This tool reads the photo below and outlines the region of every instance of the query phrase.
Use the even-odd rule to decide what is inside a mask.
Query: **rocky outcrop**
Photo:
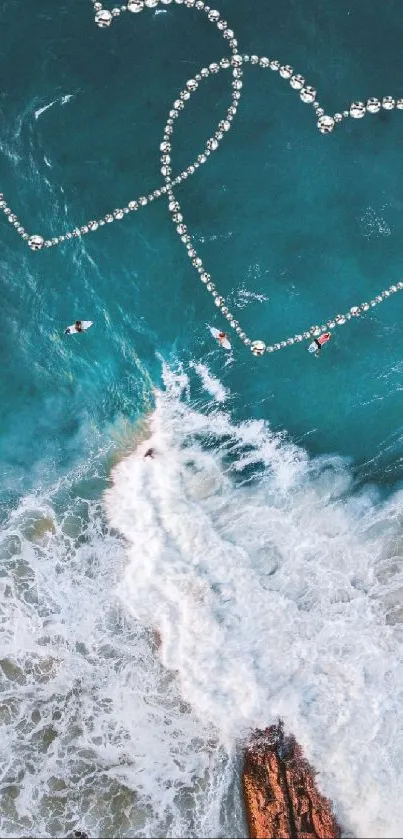
[[[340,829],[333,814],[331,803],[319,793],[315,783],[315,772],[304,758],[301,749],[293,737],[285,737],[281,721],[279,724],[255,733],[252,741],[246,750],[242,780],[243,784],[244,798],[251,839],[340,839]]]

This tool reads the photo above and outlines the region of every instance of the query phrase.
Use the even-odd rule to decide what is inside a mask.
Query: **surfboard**
[[[313,353],[317,352],[318,349],[318,345],[314,342],[312,342],[308,347],[308,352]]]
[[[228,339],[228,338],[223,339],[219,339],[219,336],[220,330],[217,329],[213,327],[209,327],[210,331],[213,336],[218,342],[220,346],[226,350],[230,350],[232,349],[231,344]]]
[[[82,331],[86,331],[93,325],[93,321],[81,321],[82,329]],[[79,334],[77,330],[76,329],[75,324],[74,324],[70,326],[65,330],[65,334]]]

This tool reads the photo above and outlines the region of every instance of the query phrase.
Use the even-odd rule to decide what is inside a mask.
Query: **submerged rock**
[[[340,839],[340,829],[333,814],[331,803],[319,793],[315,783],[315,771],[304,758],[301,749],[293,737],[284,737],[282,722],[263,731],[256,731],[250,744],[246,749],[242,780],[243,784],[244,799],[251,839]]]

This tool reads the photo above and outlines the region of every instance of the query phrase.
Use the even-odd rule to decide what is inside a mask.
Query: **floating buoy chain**
[[[371,96],[366,102],[354,101],[345,111],[327,115],[318,100],[316,89],[290,66],[275,59],[240,53],[234,32],[218,11],[199,0],[129,0],[126,4],[109,9],[104,8],[100,0],[92,0],[96,24],[101,28],[109,28],[114,20],[126,12],[137,14],[148,8],[153,10],[158,6],[180,5],[197,10],[216,26],[229,47],[229,55],[202,68],[193,78],[188,80],[171,107],[160,145],[162,184],[149,194],[132,199],[123,208],[116,208],[102,216],[55,237],[47,238],[39,234],[29,234],[8,205],[4,195],[0,192],[0,208],[21,237],[32,251],[47,249],[86,235],[137,211],[157,199],[166,196],[170,213],[177,232],[200,279],[232,329],[256,357],[317,337],[328,329],[333,329],[366,312],[403,288],[402,280],[382,291],[371,300],[351,307],[347,313],[337,315],[320,325],[315,325],[299,333],[272,344],[250,338],[229,308],[225,299],[219,292],[197,251],[183,216],[182,208],[174,192],[174,188],[193,175],[219,147],[221,142],[231,129],[243,91],[243,65],[247,63],[253,66],[274,71],[298,93],[301,101],[314,107],[317,129],[323,134],[329,134],[340,123],[350,117],[356,119],[385,110],[403,109],[403,99],[386,96],[380,99]],[[189,166],[176,176],[172,174],[171,157],[173,136],[176,121],[188,102],[204,81],[223,70],[229,70],[231,74],[231,101],[214,134],[208,138],[201,152]]]

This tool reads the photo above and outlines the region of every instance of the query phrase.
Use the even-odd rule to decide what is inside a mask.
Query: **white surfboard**
[[[228,339],[229,338],[221,339],[219,338],[220,330],[217,329],[213,327],[209,327],[211,333],[215,339],[216,339],[220,346],[226,350],[230,350],[232,349],[231,344]]]
[[[65,330],[65,334],[79,334],[79,332],[76,328],[75,324],[74,324],[70,326]],[[80,331],[86,331],[93,325],[93,321],[81,321],[82,330]]]
[[[317,352],[318,348],[319,349],[317,344],[316,344],[314,340],[308,347],[308,352],[312,353]]]

